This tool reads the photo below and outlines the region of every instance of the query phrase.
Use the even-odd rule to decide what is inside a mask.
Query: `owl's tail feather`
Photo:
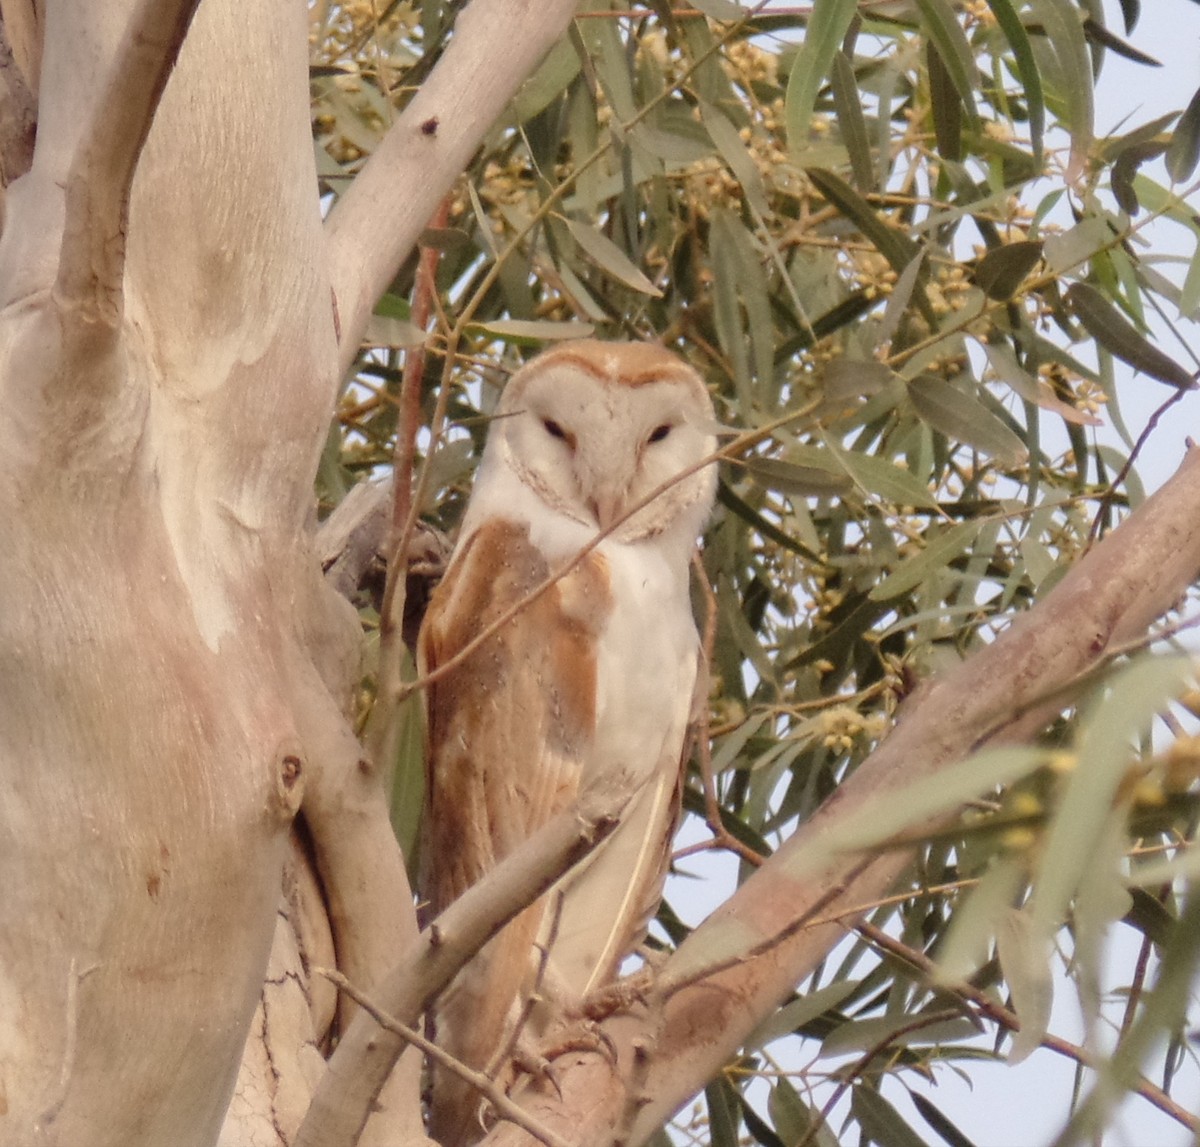
[[[476,1072],[486,1072],[511,1038],[529,983],[530,955],[545,907],[539,901],[519,915],[485,946],[460,973],[436,1008],[437,1045]],[[443,1147],[469,1147],[483,1138],[489,1128],[484,1097],[475,1086],[446,1068],[433,1066],[429,1118],[429,1135]],[[502,1088],[508,1082],[503,1073],[508,1067],[503,1063],[497,1082]]]

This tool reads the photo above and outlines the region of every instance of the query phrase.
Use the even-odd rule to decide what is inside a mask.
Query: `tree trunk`
[[[322,582],[312,548],[312,485],[337,390],[375,300],[503,104],[564,28],[574,4],[481,0],[460,16],[453,44],[328,234],[320,216],[309,114],[306,7],[298,3],[254,4],[196,0],[0,1],[9,41],[0,57],[6,88],[0,134],[8,182],[0,250],[0,650],[0,854],[7,885],[0,916],[0,1142],[101,1146],[290,1143],[319,1079],[335,994],[310,968],[335,962],[353,983],[368,989],[417,936],[412,901],[376,763],[365,759],[343,711],[359,674],[357,615]],[[410,1054],[376,1103],[363,1143],[421,1139],[416,1058]],[[446,126],[435,141],[419,135],[414,120],[435,108]],[[38,143],[28,159],[35,106]]]
[[[67,263],[88,262],[93,212],[72,213],[64,187],[81,173],[80,157],[138,15],[133,4],[51,4],[46,28],[37,147],[31,172],[10,188],[0,257],[2,369],[0,679],[0,845],[7,888],[0,909],[0,988],[8,1021],[0,1031],[0,1139],[7,1143],[210,1145],[222,1123],[273,935],[289,824],[321,763],[309,724],[339,719],[308,649],[332,616],[304,542],[312,475],[331,412],[337,349],[322,253],[307,110],[304,8],[211,1],[201,8],[157,114],[131,189],[125,274],[96,294],[119,298],[118,318],[74,310],[56,286]],[[124,194],[117,175],[83,171],[93,201]]]

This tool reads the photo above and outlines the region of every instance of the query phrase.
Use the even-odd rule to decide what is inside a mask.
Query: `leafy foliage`
[[[710,762],[723,830],[739,850],[726,869],[736,881],[837,788],[888,731],[898,704],[921,678],[952,669],[1051,588],[1074,559],[1144,496],[1133,465],[1149,407],[1174,404],[1194,384],[1196,359],[1160,347],[1148,324],[1192,323],[1200,309],[1200,256],[1169,262],[1156,253],[1161,241],[1196,252],[1200,228],[1186,201],[1200,146],[1200,93],[1181,114],[1098,137],[1092,96],[1109,52],[1146,62],[1132,42],[1139,5],[1121,3],[1122,31],[1106,26],[1097,0],[920,0],[907,4],[823,0],[799,10],[707,0],[693,9],[583,6],[570,37],[556,47],[495,128],[424,243],[439,254],[430,333],[415,324],[416,258],[384,299],[332,430],[319,493],[327,507],[393,461],[405,348],[425,343],[420,392],[424,519],[453,532],[499,385],[543,341],[583,334],[663,340],[707,378],[723,421],[737,432],[722,461],[720,505],[703,547],[709,593],[697,606],[713,620]],[[1131,649],[1128,667],[1090,682],[1091,699],[1065,715],[1035,750],[994,754],[962,765],[962,787],[913,789],[871,847],[884,847],[941,801],[969,804],[954,826],[921,841],[908,878],[709,1088],[698,1136],[720,1142],[831,1144],[851,1124],[863,1142],[969,1144],[970,1138],[917,1085],[998,1054],[1043,1054],[1053,983],[1074,982],[1091,1032],[1116,1014],[1116,1054],[1102,1066],[1070,1134],[1090,1134],[1128,1086],[1170,1112],[1169,1082],[1190,1056],[1186,1013],[1200,930],[1187,850],[1197,821],[1197,747],[1189,728],[1188,664]],[[353,2],[313,6],[313,122],[323,191],[336,198],[448,41],[457,5]],[[1112,983],[1103,948],[1116,920],[1138,937],[1142,952]],[[1158,1091],[1138,1074],[1161,1032],[1170,1040]],[[412,735],[397,762],[398,788],[409,794],[421,766]],[[690,775],[685,807],[704,819],[703,776]],[[677,942],[687,928],[664,906],[660,942]],[[681,880],[668,889],[677,908],[691,893]]]

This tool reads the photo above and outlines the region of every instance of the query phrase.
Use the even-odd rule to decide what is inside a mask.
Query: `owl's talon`
[[[512,1065],[516,1073],[522,1073],[551,1086],[560,1101],[564,1099],[552,1062],[553,1056],[547,1056],[536,1050],[526,1047],[519,1047],[512,1053]]]
[[[594,991],[583,1000],[580,1006],[580,1013],[586,1020],[598,1022],[620,1012],[630,1011],[636,1005],[646,1005],[652,983],[652,976],[648,968],[615,983]]]

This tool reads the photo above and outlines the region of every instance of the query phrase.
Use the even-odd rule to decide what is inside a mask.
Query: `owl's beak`
[[[614,524],[623,516],[625,508],[623,492],[608,490],[602,490],[588,500],[588,506],[601,530],[607,529]]]

